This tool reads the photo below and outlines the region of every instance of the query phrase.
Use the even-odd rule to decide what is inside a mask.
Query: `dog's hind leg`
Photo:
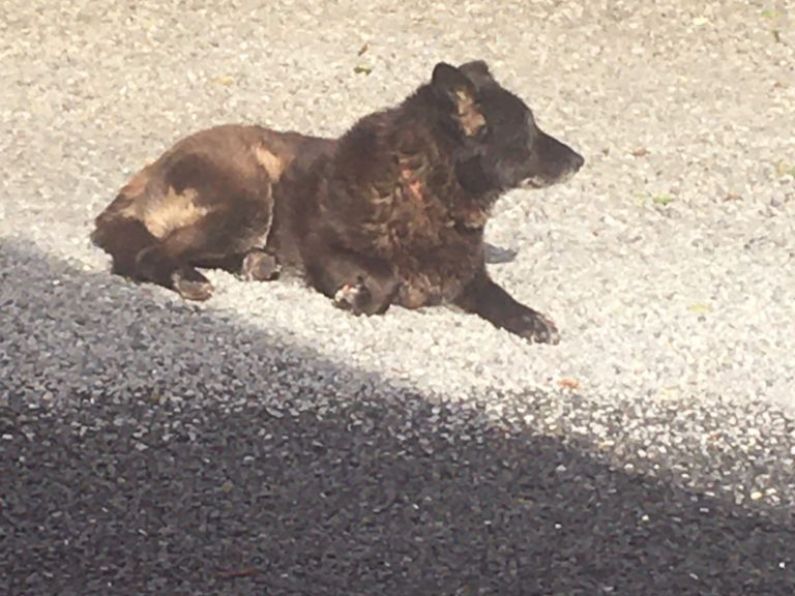
[[[213,289],[211,282],[196,268],[221,268],[251,280],[271,280],[280,272],[276,259],[259,246],[269,226],[270,213],[257,201],[235,201],[234,208],[213,211],[192,224],[175,229],[156,244],[139,253],[137,261],[138,270],[150,281],[173,289],[188,300],[206,300],[212,295]]]
[[[166,239],[159,239],[152,234],[140,220],[122,217],[107,217],[99,220],[97,227],[91,236],[93,242],[99,247],[109,253],[112,259],[112,273],[139,281],[148,281],[175,290],[187,299],[202,300],[209,298],[212,292],[212,285],[203,275],[191,267],[180,265],[179,254],[196,242],[196,231],[189,228],[184,228],[171,233]]]
[[[143,279],[174,290],[186,299],[200,301],[209,299],[214,291],[210,281],[190,263],[192,255],[205,250],[206,240],[206,232],[201,223],[191,225],[174,230],[159,242],[142,250],[136,257],[136,273]]]
[[[140,220],[116,216],[100,216],[97,220],[97,227],[90,236],[94,244],[109,253],[112,259],[112,273],[137,280],[141,280],[137,267],[137,258],[139,253],[156,245],[159,241],[146,227]]]

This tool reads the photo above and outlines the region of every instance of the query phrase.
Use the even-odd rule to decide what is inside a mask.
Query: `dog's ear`
[[[474,84],[477,89],[481,89],[490,85],[495,85],[496,81],[492,75],[487,64],[484,60],[475,60],[463,64],[459,66],[459,70]]]
[[[485,118],[477,106],[476,97],[476,88],[472,81],[458,69],[444,62],[439,62],[433,70],[431,85],[437,96],[444,102],[452,108],[454,118],[457,120],[463,133],[467,136],[475,136],[486,123]]]

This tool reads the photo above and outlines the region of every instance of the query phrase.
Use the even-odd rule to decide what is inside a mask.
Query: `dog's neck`
[[[422,94],[410,99],[412,110],[388,112],[381,117],[397,117],[392,126],[384,128],[398,131],[384,140],[386,145],[391,147],[396,157],[396,182],[401,187],[403,199],[426,208],[435,203],[446,211],[455,227],[470,230],[478,230],[484,227],[492,206],[499,193],[494,191],[478,160],[463,143],[458,133],[441,126],[443,119],[436,111],[423,103]]]
[[[451,172],[449,183],[453,186],[452,191],[460,198],[449,205],[445,201],[445,207],[451,219],[450,226],[469,231],[478,231],[484,228],[490,213],[492,201],[473,196],[461,185],[455,174]],[[403,189],[403,195],[408,200],[418,205],[427,206],[428,202],[433,200],[434,189],[428,187],[427,180],[427,172],[428,168],[424,160],[406,157],[398,160],[399,166],[399,183]]]

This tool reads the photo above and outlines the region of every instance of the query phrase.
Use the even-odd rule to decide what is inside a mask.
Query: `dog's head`
[[[456,157],[456,169],[459,180],[464,187],[478,193],[502,192],[517,188],[541,188],[567,180],[583,166],[584,158],[568,146],[545,133],[537,126],[531,110],[521,99],[501,86],[493,77],[485,61],[477,60],[455,67],[443,62],[435,65],[430,86],[436,97],[446,109],[445,116],[461,138],[461,149]]]

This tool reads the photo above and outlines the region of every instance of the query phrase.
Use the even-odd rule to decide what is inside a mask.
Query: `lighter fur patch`
[[[257,160],[267,172],[272,182],[277,182],[283,173],[286,166],[286,162],[266,148],[262,146],[258,146],[254,148],[255,157]]]
[[[474,99],[470,94],[462,90],[456,91],[459,122],[464,132],[468,136],[474,136],[486,123],[485,118],[475,105]]]
[[[169,187],[168,193],[157,200],[153,200],[148,197],[141,197],[142,200],[134,200],[122,210],[121,215],[138,219],[142,221],[151,234],[157,238],[163,238],[174,230],[192,225],[204,217],[210,212],[209,208],[196,205],[195,200],[199,194],[195,189],[187,188],[181,193],[177,193],[173,187]]]

